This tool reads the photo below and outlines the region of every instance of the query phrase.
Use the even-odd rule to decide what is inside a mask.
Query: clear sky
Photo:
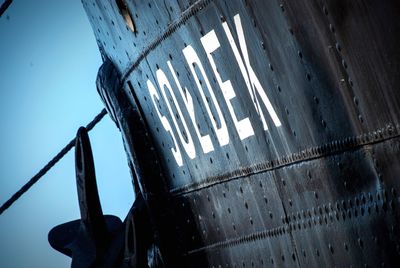
[[[45,164],[74,136],[79,126],[86,124],[104,107],[96,92],[95,83],[97,71],[101,63],[101,58],[90,25],[80,1],[50,0],[25,1],[15,0],[8,10],[0,19],[0,203],[2,204]],[[0,216],[0,268],[37,267],[70,267],[70,259],[52,249],[47,242],[48,231],[54,226],[80,217],[75,184],[74,155],[72,150],[66,157],[13,206]],[[107,115],[90,134],[94,156],[99,190],[104,212],[124,218],[134,199],[129,172],[120,133]]]

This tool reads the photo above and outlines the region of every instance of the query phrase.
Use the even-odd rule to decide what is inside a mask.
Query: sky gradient
[[[95,81],[101,58],[90,25],[80,1],[43,0],[33,1],[20,1],[16,0],[0,19],[0,175],[0,203],[2,204],[74,137],[79,126],[87,124],[104,107],[95,89]],[[8,210],[0,216],[0,268],[41,267],[70,267],[70,259],[52,249],[48,244],[47,235],[50,229],[57,225],[80,217],[75,184],[74,154],[72,150],[26,194]],[[99,191],[104,213],[118,216],[123,220],[133,201],[134,196],[126,158],[120,134],[113,122],[106,116],[90,134],[94,157]]]

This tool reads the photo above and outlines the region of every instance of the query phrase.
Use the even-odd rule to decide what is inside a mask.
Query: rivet
[[[298,51],[298,55],[300,58],[301,60],[303,57],[302,52],[300,51]]]
[[[346,209],[346,201],[342,200],[342,206],[345,211]]]
[[[359,103],[357,98],[355,97],[354,96],[353,101],[356,106],[358,106]]]
[[[318,205],[318,210],[321,215],[323,214],[323,211],[321,207],[319,206]]]
[[[394,198],[395,197],[397,196],[396,190],[393,188],[391,188],[391,192]]]
[[[364,195],[365,194],[361,194],[361,200],[362,204],[366,205],[364,204],[366,204],[366,199]]]
[[[361,248],[363,247],[363,242],[360,237],[359,239],[358,237],[358,243]]]
[[[387,200],[388,195],[386,190],[384,189],[382,193],[384,200]]]
[[[328,245],[330,252],[331,250],[332,255],[334,252],[334,250],[331,244]]]
[[[373,197],[371,193],[368,193],[368,197],[370,202],[374,201],[373,200]]]
[[[342,62],[342,66],[346,69],[347,69],[347,64],[345,60],[343,58]]]
[[[323,6],[323,11],[325,15],[328,15],[328,11],[326,7],[327,6]]]

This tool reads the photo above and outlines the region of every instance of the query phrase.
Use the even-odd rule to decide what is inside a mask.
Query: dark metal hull
[[[99,72],[98,87],[109,112],[121,130],[129,160],[139,189],[145,199],[163,258],[168,266],[203,267],[330,266],[393,266],[400,261],[399,197],[400,107],[400,7],[397,1],[324,1],[320,0],[304,1],[210,1],[127,1],[128,19],[133,20],[134,32],[122,15],[124,10],[113,1],[84,1],[84,5],[94,29],[104,60],[118,69],[111,80],[108,74],[113,73],[105,66]]]

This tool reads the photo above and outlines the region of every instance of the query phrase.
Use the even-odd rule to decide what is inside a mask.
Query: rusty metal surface
[[[110,77],[99,72],[98,88],[109,112],[122,133],[128,157],[137,185],[147,203],[152,223],[159,238],[160,251],[168,267],[197,267],[336,266],[393,266],[400,261],[399,219],[400,129],[399,122],[400,88],[400,7],[397,1],[326,1],[322,0],[302,1],[225,1],[221,0],[125,1],[135,28],[128,27],[115,1],[84,1],[83,5],[87,12],[104,59],[109,59],[118,70]],[[228,80],[234,91],[227,97],[223,88]],[[250,122],[239,132],[238,122]],[[262,92],[268,97],[270,108],[262,98]],[[207,152],[204,137],[208,137],[210,143]]]

